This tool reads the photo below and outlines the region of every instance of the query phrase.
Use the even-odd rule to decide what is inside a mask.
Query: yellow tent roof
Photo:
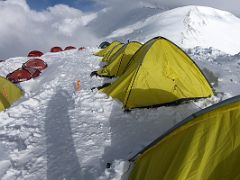
[[[118,41],[113,41],[110,45],[103,49],[95,53],[94,55],[98,56],[103,57],[117,45],[121,43]]]
[[[240,96],[237,96],[210,107],[195,114],[194,114],[181,122],[162,136],[157,139],[143,150],[131,159],[130,161],[134,161],[133,168],[129,180],[181,180],[227,180],[240,179],[239,166],[240,168]]]
[[[2,77],[0,77],[0,112],[6,110],[4,109],[8,108],[22,96],[23,96],[24,93],[14,84],[6,79]]]
[[[123,43],[119,43],[121,44],[118,44],[110,51],[103,57],[101,61],[104,62],[105,62],[109,63],[112,59],[113,55],[120,49],[125,45]]]
[[[140,107],[146,107],[157,106],[172,103],[180,100],[187,99],[208,97],[213,95],[213,92],[208,82],[200,70],[189,56],[177,46],[165,38],[159,37],[152,39],[143,45],[135,54],[131,60],[127,69],[122,76],[110,85],[100,90],[101,91],[116,99],[120,100],[123,104],[125,108],[130,109]]]
[[[110,64],[105,67],[97,72],[98,75],[101,76],[109,77],[120,76],[125,70],[130,60],[135,53],[142,45],[141,43],[137,42],[128,42],[130,43],[126,44],[121,48],[112,56],[110,60],[109,59]]]

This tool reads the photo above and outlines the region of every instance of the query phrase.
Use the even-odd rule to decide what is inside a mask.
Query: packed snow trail
[[[205,72],[210,81],[214,84],[217,93],[216,97],[200,100],[196,102],[191,101],[187,103],[176,106],[134,110],[129,113],[124,113],[120,103],[91,88],[102,85],[107,79],[96,77],[90,77],[90,73],[100,68],[100,58],[93,56],[94,48],[88,48],[84,51],[71,50],[59,53],[47,53],[41,58],[48,63],[48,68],[37,78],[20,84],[25,92],[25,96],[4,112],[0,112],[0,180],[56,180],[60,179],[81,180],[95,180],[118,179],[122,172],[112,167],[106,170],[106,164],[119,160],[125,161],[132,156],[157,137],[187,116],[205,107],[231,96],[239,94],[240,90],[240,82],[239,78],[240,68],[240,55],[230,56],[217,50],[196,48],[187,51]],[[0,63],[0,75],[4,76],[21,66],[28,59],[23,57],[10,59]],[[77,80],[81,80],[81,90],[76,92],[73,85]]]

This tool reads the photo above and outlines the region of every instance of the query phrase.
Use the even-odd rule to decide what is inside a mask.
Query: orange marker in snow
[[[80,81],[81,80],[77,80],[76,82],[75,89],[76,87],[76,91],[80,91],[80,86],[81,88]]]

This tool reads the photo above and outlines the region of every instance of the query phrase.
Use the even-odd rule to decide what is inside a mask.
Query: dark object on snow
[[[43,55],[43,53],[42,52],[37,50],[32,50],[34,51],[30,51],[28,54],[28,57],[39,57]]]
[[[31,59],[29,60],[25,63],[24,63],[22,67],[26,69],[26,68],[30,68],[39,69],[37,70],[41,71],[47,68],[47,63],[46,63],[41,59],[37,59],[37,58],[35,59]]]
[[[61,47],[59,47],[55,46],[57,47],[52,47],[50,51],[51,52],[59,52],[63,51]]]
[[[65,47],[64,51],[68,50],[72,50],[77,48],[72,46],[68,46],[66,47]]]
[[[110,83],[106,83],[101,86],[96,87],[92,87],[91,90],[92,92],[94,89],[98,89],[99,90],[112,84]]]
[[[111,163],[107,163],[106,166],[107,170],[108,169],[111,167]]]
[[[99,90],[108,86],[112,84],[110,83],[106,83],[101,86],[97,87],[98,91]]]
[[[99,48],[103,49],[110,45],[110,43],[106,41],[102,42],[99,46]]]
[[[92,73],[91,71],[90,77],[92,77],[97,75],[97,71],[93,71]]]
[[[80,46],[79,51],[85,50],[87,48],[83,47],[81,47]]]
[[[0,60],[0,63],[6,61],[4,60]]]
[[[20,68],[16,70],[6,76],[6,78],[10,81],[14,83],[17,83],[29,80],[32,78],[38,77],[39,76],[41,72],[37,69],[31,68]]]

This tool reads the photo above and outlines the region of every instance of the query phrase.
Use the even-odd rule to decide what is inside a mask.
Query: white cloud
[[[77,9],[71,8],[67,6],[63,5],[58,5],[51,7],[46,10],[41,12],[37,12],[30,9],[25,0],[9,0],[5,1],[0,1],[0,18],[1,16],[0,25],[0,59],[17,56],[23,56],[27,54],[30,50],[36,49],[44,51],[48,51],[52,46],[61,46],[63,47],[68,45],[81,46],[95,45],[97,39],[91,31],[87,26],[89,22],[96,18],[96,14],[92,13],[86,14]]]
[[[180,7],[178,6],[194,5],[207,6],[223,10],[231,12],[235,14],[236,15],[240,16],[239,5],[240,7],[240,2],[236,0],[227,0],[229,1],[223,0],[129,0],[103,0],[95,0],[96,3],[104,5],[108,7],[118,7],[118,9],[120,9],[125,6],[131,7],[132,6],[137,6],[142,3],[143,3],[152,7],[161,7],[163,6],[171,8]]]
[[[143,8],[144,4],[143,6],[142,0],[129,0],[131,1],[123,0],[107,0],[103,1],[99,0],[95,0],[97,4],[98,3],[104,5],[105,8],[101,11],[98,14],[97,18],[90,23],[90,25],[97,36],[102,38],[103,37],[107,36],[119,28],[133,24],[140,20],[148,18],[148,17],[157,13],[162,12],[158,9],[153,10],[149,8]]]

